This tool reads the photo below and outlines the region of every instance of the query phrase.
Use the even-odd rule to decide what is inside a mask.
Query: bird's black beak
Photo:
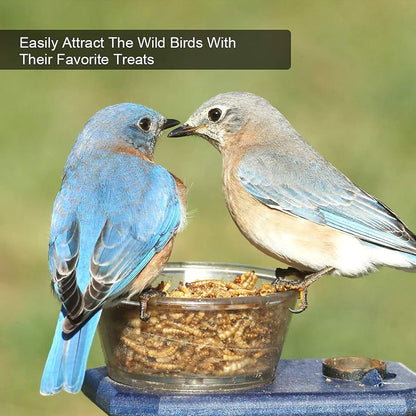
[[[185,125],[183,125],[169,132],[168,137],[180,137],[192,135],[194,134],[195,130],[196,130],[200,127],[192,127]]]
[[[164,130],[175,126],[181,123],[179,121],[175,119],[166,119],[165,123],[162,126],[162,130]]]

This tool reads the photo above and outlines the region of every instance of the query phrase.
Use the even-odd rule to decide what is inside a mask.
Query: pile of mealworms
[[[123,369],[129,373],[183,375],[187,373],[211,376],[229,376],[249,373],[259,374],[269,367],[275,353],[275,346],[279,324],[284,325],[283,319],[275,308],[257,304],[238,305],[240,309],[186,310],[174,305],[158,305],[152,308],[149,303],[150,320],[144,322],[139,317],[139,313],[133,315],[130,310],[127,323],[121,331],[120,342],[116,347],[115,355]],[[255,287],[258,277],[254,272],[248,272],[236,277],[231,283],[213,279],[180,284],[177,289],[170,290],[171,282],[162,283],[156,288],[165,292],[167,297],[198,298],[223,298],[241,296],[263,296],[276,292],[275,286],[267,283],[262,284],[260,288]]]

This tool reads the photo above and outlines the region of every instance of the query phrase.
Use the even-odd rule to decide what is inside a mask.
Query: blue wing
[[[174,181],[171,176],[160,177],[158,171],[154,189],[150,192],[146,193],[140,206],[140,220],[132,224],[124,221],[114,223],[110,218],[106,221],[95,246],[90,265],[91,280],[84,294],[84,309],[88,312],[94,311],[110,298],[119,297],[139,273],[158,251],[162,249],[172,237],[179,225],[180,219],[180,208]]]
[[[74,184],[82,179],[73,174],[68,192],[62,188],[60,199],[55,205],[50,247],[50,266],[54,287],[70,318],[82,322],[108,300],[118,297],[127,291],[133,280],[157,252],[161,250],[173,236],[180,223],[181,214],[175,181],[172,176],[162,167],[129,155],[114,154],[107,164],[108,169],[101,169],[99,176],[89,179],[87,188],[84,182],[82,195],[73,196]]]
[[[80,237],[80,226],[78,220],[74,217],[66,217],[62,232],[58,234],[49,248],[49,259],[51,272],[51,276],[55,291],[68,314],[74,320],[79,317],[83,310],[82,297],[81,291],[77,283],[76,274],[76,269],[79,257]]]
[[[314,152],[310,154],[308,160],[292,155],[286,155],[272,149],[257,148],[249,152],[241,159],[236,172],[238,178],[245,189],[255,198],[271,208],[346,232],[371,243],[409,253],[416,254],[416,237],[389,208],[356,186],[347,178],[318,154]]]

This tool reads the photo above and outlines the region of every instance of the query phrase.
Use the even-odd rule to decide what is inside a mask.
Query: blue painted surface
[[[109,378],[105,367],[91,369],[86,372],[83,388],[84,394],[109,415],[128,416],[150,416],[154,415],[173,416],[280,416],[333,415],[370,416],[416,415],[416,374],[400,363],[387,362],[388,377],[382,381],[377,375],[369,373],[362,382],[328,379],[322,375],[322,359],[303,359],[301,360],[281,360],[278,366],[275,381],[270,385],[256,389],[226,393],[190,394],[169,393],[157,391],[147,391],[122,385],[113,381]]]

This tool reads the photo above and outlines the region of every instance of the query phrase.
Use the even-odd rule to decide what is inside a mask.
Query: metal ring
[[[363,357],[333,357],[335,358],[330,358],[323,361],[322,370],[323,375],[333,378],[348,380],[359,381],[369,372],[375,369],[380,375],[383,380],[386,376],[386,363],[380,360]]]

